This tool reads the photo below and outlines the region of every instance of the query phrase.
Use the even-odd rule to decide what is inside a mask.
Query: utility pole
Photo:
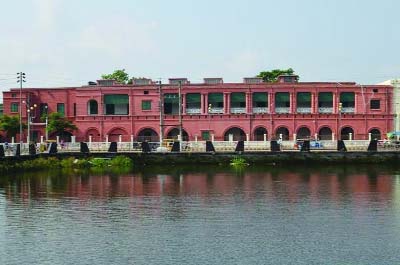
[[[182,151],[182,144],[183,138],[182,131],[183,133],[182,126],[182,92],[181,94],[182,86],[182,81],[179,81],[178,93],[179,101],[179,113],[178,111],[179,117],[179,131],[180,139],[179,143],[180,151]]]
[[[20,72],[18,73],[17,74],[17,83],[21,84],[20,85],[19,110],[19,118],[20,126],[19,133],[20,143],[21,145],[23,141],[22,136],[22,90],[23,82],[26,82],[25,77],[25,73],[21,72]]]

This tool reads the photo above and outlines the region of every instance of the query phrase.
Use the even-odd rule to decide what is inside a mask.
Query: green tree
[[[19,116],[11,116],[5,115],[0,118],[0,129],[6,132],[7,137],[9,138],[14,137],[19,133],[20,127],[20,121]],[[26,124],[23,123],[22,126],[23,130],[27,128]]]
[[[123,84],[130,84],[132,81],[133,80],[129,78],[129,74],[125,72],[125,69],[120,69],[122,70],[115,70],[113,73],[109,74],[103,74],[101,77],[104,79],[108,79],[115,80],[120,83]]]
[[[276,82],[279,75],[292,75],[294,74],[294,70],[291,68],[287,68],[289,69],[274,69],[270,71],[263,71],[258,74],[257,77],[261,77],[262,78],[264,82]]]
[[[65,132],[69,132],[70,133],[75,130],[77,130],[77,129],[76,125],[75,125],[61,114],[57,112],[54,112],[48,115],[48,124],[47,129],[49,133],[56,133],[56,135],[61,137],[62,139],[66,136]]]

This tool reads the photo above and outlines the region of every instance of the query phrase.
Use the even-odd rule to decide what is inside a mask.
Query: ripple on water
[[[311,172],[309,176],[285,172],[281,173],[260,172],[238,176],[225,172],[212,175],[199,172],[183,174],[178,178],[164,174],[162,178],[156,177],[124,176],[114,177],[110,180],[108,176],[91,176],[83,178],[67,176],[65,180],[52,184],[51,179],[37,181],[34,176],[29,179],[29,184],[14,178],[0,185],[0,264],[364,264],[396,264],[400,258],[400,211],[398,179],[389,174],[383,176],[367,177],[365,172],[345,175],[332,173],[328,176],[319,172]]]

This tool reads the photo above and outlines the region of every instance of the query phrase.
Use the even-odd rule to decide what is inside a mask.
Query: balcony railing
[[[288,107],[276,107],[275,110],[276,113],[290,113],[290,108]]]
[[[224,113],[224,109],[222,108],[212,108],[207,111],[211,114],[222,114]]]
[[[296,111],[298,112],[296,113],[311,113],[311,108],[309,107],[297,107]]]
[[[253,113],[257,114],[258,113],[269,113],[269,111],[267,107],[253,107]]]
[[[318,112],[321,113],[333,113],[333,108],[331,107],[320,107],[319,109],[318,107]]]
[[[343,107],[341,112],[344,113],[354,113],[355,109],[354,107]]]
[[[232,114],[241,114],[246,113],[246,108],[231,108],[230,111]]]
[[[201,109],[199,108],[187,108],[186,110],[186,114],[190,114],[188,115],[195,114],[199,114],[201,113]]]

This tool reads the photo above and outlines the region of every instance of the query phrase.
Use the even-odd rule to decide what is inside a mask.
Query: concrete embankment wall
[[[296,152],[275,152],[231,153],[90,153],[92,154],[73,153],[43,154],[31,156],[12,157],[2,158],[0,163],[11,163],[20,161],[33,159],[39,157],[47,157],[51,156],[59,158],[76,157],[76,158],[85,157],[114,157],[120,155],[131,157],[136,165],[158,165],[162,164],[167,166],[175,164],[228,164],[232,158],[239,156],[245,159],[247,163],[254,164],[276,164],[307,163],[335,163],[339,164],[346,163],[400,163],[400,152],[309,152]]]

